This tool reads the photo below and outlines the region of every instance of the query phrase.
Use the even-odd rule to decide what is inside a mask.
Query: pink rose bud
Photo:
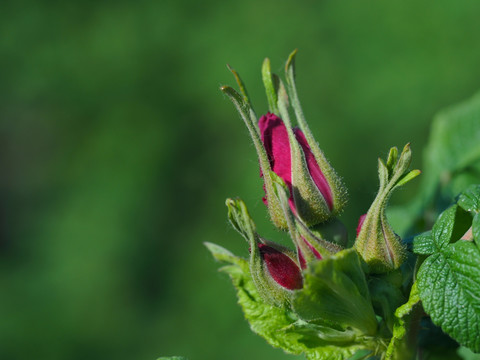
[[[322,165],[328,167],[326,174],[331,178],[328,179],[322,170],[303,132],[298,128],[292,129],[294,136],[289,136],[288,130],[281,118],[272,113],[268,113],[260,118],[259,125],[261,139],[267,154],[272,171],[280,177],[290,189],[289,205],[294,214],[299,215],[306,224],[310,226],[328,221],[339,210],[336,205],[332,187],[336,186],[339,181],[328,163]],[[293,163],[295,159],[299,167],[305,167],[301,178],[294,173],[295,169]],[[292,155],[292,146],[296,146],[296,155]],[[262,199],[268,207],[268,195]],[[337,201],[337,205],[343,206],[342,201]]]
[[[290,257],[271,246],[264,244],[258,244],[260,254],[265,264],[269,274],[277,284],[289,290],[300,289],[303,285],[303,278],[300,269],[294,261]]]
[[[240,90],[240,94],[228,86],[222,86],[221,90],[232,100],[246,125],[258,155],[265,193],[264,201],[268,208],[272,221],[278,228],[287,229],[288,225],[280,205],[275,196],[270,172],[272,171],[284,180],[290,191],[289,203],[292,210],[308,227],[325,223],[339,214],[342,210],[346,202],[346,192],[342,182],[327,160],[313,136],[303,115],[295,85],[294,60],[296,50],[290,56],[286,65],[287,89],[283,84],[279,77],[271,72],[270,61],[265,59],[262,69],[262,77],[266,91],[270,112],[263,116],[258,121],[249,99],[245,86],[236,71],[229,67],[236,79]],[[299,128],[294,128],[291,124],[289,110],[290,104],[293,109]]]
[[[249,264],[251,276],[257,290],[264,300],[269,303],[276,306],[284,306],[289,303],[293,294],[293,290],[302,288],[303,284],[303,278],[302,273],[297,261],[297,254],[289,249],[273,242],[261,238],[256,231],[256,227],[248,212],[245,203],[239,199],[227,199],[226,204],[228,208],[228,217],[233,227],[246,239],[249,244],[250,257]]]

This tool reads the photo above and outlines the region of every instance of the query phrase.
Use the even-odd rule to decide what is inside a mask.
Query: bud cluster
[[[261,69],[269,105],[269,112],[258,119],[251,105],[244,85],[238,74],[230,68],[238,83],[241,94],[226,85],[220,89],[229,96],[239,111],[250,133],[258,155],[261,175],[263,179],[265,195],[263,201],[267,207],[273,224],[281,230],[288,230],[296,251],[294,251],[260,237],[243,201],[239,199],[227,199],[229,219],[235,229],[240,232],[249,244],[250,258],[250,268],[253,280],[259,292],[267,302],[280,306],[289,303],[292,291],[303,287],[303,270],[313,261],[321,260],[334,254],[343,249],[347,242],[347,233],[344,226],[336,217],[342,210],[346,202],[346,191],[341,180],[327,160],[313,136],[303,115],[295,85],[295,50],[290,56],[286,64],[286,87],[277,75],[271,73],[270,61],[266,58]],[[293,126],[289,111],[290,103],[296,118],[297,126]]]
[[[226,199],[230,223],[248,241],[250,256],[249,262],[252,279],[259,293],[268,303],[278,306],[290,304],[293,292],[304,287],[304,272],[310,265],[331,257],[347,246],[347,231],[337,216],[341,213],[346,203],[346,190],[340,178],[327,160],[310,130],[302,111],[295,84],[295,50],[288,58],[285,69],[286,87],[280,77],[271,72],[270,61],[266,58],[262,67],[262,76],[270,110],[258,119],[250,101],[244,85],[237,72],[229,67],[239,85],[240,93],[226,85],[220,89],[232,100],[246,125],[255,147],[259,159],[260,173],[263,179],[265,195],[263,199],[274,225],[279,229],[288,231],[293,243],[295,251],[265,239],[259,235],[244,202],[239,199]],[[385,218],[385,208],[392,191],[417,175],[418,171],[406,173],[412,155],[407,144],[399,159],[396,148],[392,148],[386,165],[380,160],[379,168],[380,180],[380,190],[368,213],[362,217],[363,224],[359,225],[355,248],[368,265],[371,272],[378,273],[391,271],[399,267],[404,257],[404,248]],[[295,126],[290,112],[294,113]]]

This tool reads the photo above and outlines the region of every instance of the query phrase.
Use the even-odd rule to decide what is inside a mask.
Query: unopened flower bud
[[[230,68],[236,79],[242,95],[226,85],[220,89],[229,96],[239,111],[248,129],[254,143],[259,159],[261,174],[264,180],[265,197],[264,201],[268,208],[273,224],[282,229],[286,229],[288,225],[278,201],[274,195],[273,186],[270,171],[278,175],[289,187],[289,203],[292,210],[308,227],[329,221],[341,212],[346,202],[346,192],[341,180],[329,163],[314,138],[303,115],[296,89],[294,63],[296,51],[290,55],[286,66],[287,90],[277,75],[271,73],[269,59],[265,60],[262,69],[262,75],[269,104],[270,112],[260,118],[257,125],[257,118],[248,98],[244,85],[237,73]],[[289,104],[289,96],[299,127],[292,128],[288,108]]]
[[[302,288],[303,284],[303,279],[300,267],[297,262],[296,254],[289,249],[273,242],[261,238],[257,233],[253,222],[243,201],[236,199],[227,199],[226,204],[228,208],[229,219],[233,226],[248,242],[250,246],[250,270],[253,281],[259,293],[265,301],[277,306],[283,306],[290,302],[293,290]]]
[[[399,268],[403,262],[406,256],[406,251],[399,236],[395,233],[388,222],[385,214],[385,210],[389,199],[394,189],[405,184],[420,174],[419,170],[407,171],[411,161],[411,151],[408,143],[398,159],[398,151],[395,147],[391,149],[386,164],[379,158],[379,169],[380,187],[377,195],[366,215],[361,216],[357,230],[357,238],[354,246],[367,264],[371,273],[385,273]]]
[[[288,129],[281,118],[270,112],[260,118],[259,126],[262,142],[267,153],[272,171],[280,177],[288,186],[290,194],[289,200],[290,208],[309,226],[325,222],[340,210],[335,208],[334,195],[331,184],[339,183],[336,175],[328,163],[323,164],[328,170],[324,173],[320,167],[321,163],[317,161],[302,131],[298,128]],[[268,207],[268,198],[264,197],[264,202]],[[333,178],[327,179],[326,174]]]
[[[295,84],[295,60],[296,50],[289,57],[286,67],[287,90],[281,80],[270,72],[270,61],[266,59],[262,70],[264,83],[269,101],[270,112],[260,118],[259,125],[262,141],[269,157],[272,171],[285,181],[290,191],[290,205],[293,212],[309,227],[317,224],[326,222],[341,212],[346,201],[346,192],[341,180],[327,160],[311,132],[303,114]],[[294,111],[298,125],[298,127],[293,128],[288,109],[290,103]]]
[[[261,243],[258,246],[259,252],[262,259],[268,272],[275,282],[286,289],[293,290],[302,288],[303,280],[300,269],[294,260],[288,255],[286,251],[282,252],[277,246],[271,246]]]

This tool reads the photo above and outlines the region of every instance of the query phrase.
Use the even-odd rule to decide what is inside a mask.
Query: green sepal
[[[388,202],[392,194],[393,190],[403,185],[421,173],[419,170],[408,171],[411,161],[411,154],[410,145],[407,143],[399,157],[397,148],[391,148],[386,163],[379,159],[378,164],[378,169],[380,186],[376,197],[367,213],[366,217],[361,228],[354,245],[359,253],[368,265],[370,273],[384,273],[398,269],[402,264],[406,257],[406,250],[399,236],[395,234],[386,217],[385,213]]]
[[[379,179],[380,189],[385,189],[388,183],[390,175],[389,174],[389,170],[387,166],[381,158],[379,158],[378,161],[378,171]]]
[[[253,141],[259,160],[260,168],[264,178],[266,196],[268,201],[268,210],[273,223],[280,229],[285,229],[287,225],[280,206],[273,193],[272,182],[269,173],[271,169],[268,157],[260,137],[257,121],[255,114],[249,103],[245,101],[245,96],[240,95],[232,88],[228,86],[221,86],[221,91],[228,96],[237,109],[245,124]],[[243,82],[241,86],[243,87]]]
[[[420,300],[416,283],[414,283],[411,289],[409,298],[407,302],[395,310],[395,321],[393,329],[393,334],[385,354],[385,360],[393,360],[414,359],[415,357],[416,343],[416,333],[409,333],[409,328],[416,328],[421,310]]]
[[[290,236],[294,244],[297,249],[301,249],[307,261],[307,262],[314,258],[314,256],[310,250],[301,238],[296,226],[294,216],[291,210],[288,202],[289,194],[289,189],[285,183],[278,175],[271,171],[270,174],[273,183],[273,187],[275,195],[283,211],[287,224]],[[297,260],[300,261],[300,260],[297,253]]]
[[[289,231],[291,239],[293,240],[294,244],[297,244],[298,239],[298,235],[295,228],[294,220],[294,216],[290,208],[289,201],[288,201],[290,193],[288,187],[284,181],[274,172],[270,170],[269,175],[272,180],[272,186],[274,194],[282,210],[285,220],[286,218],[287,227]]]
[[[329,241],[322,233],[312,231],[312,229],[307,227],[297,216],[296,219],[296,224],[298,233],[314,247],[320,255],[324,258],[336,253],[344,249],[343,247],[334,242]]]
[[[245,104],[248,109],[249,113],[251,119],[256,119],[257,117],[254,110],[252,105],[245,85],[243,81],[237,71],[227,64],[227,67],[229,70],[233,75],[236,81],[240,91],[243,97],[243,100]]]
[[[339,252],[327,259],[314,262],[304,272],[304,288],[295,292],[293,300],[293,309],[302,320],[309,321],[320,319],[338,324],[343,328],[353,328],[365,335],[374,336],[377,331],[377,323],[375,314],[373,310],[362,264],[355,250],[350,249]]]
[[[243,266],[246,260],[237,256],[236,256],[228,250],[220,246],[213,243],[208,242],[204,242],[204,244],[217,261],[226,262],[239,266]]]
[[[327,241],[313,233],[302,220],[291,211],[288,201],[289,190],[285,183],[279,176],[272,172],[270,174],[274,184],[275,193],[282,207],[289,228],[290,236],[296,247],[300,249],[307,263],[308,263],[317,259],[312,251],[307,245],[304,240],[308,241],[323,258],[340,251],[342,248],[336,244]]]
[[[241,199],[237,199],[227,198],[225,203],[227,207],[228,211],[228,218],[233,228],[238,232],[250,243],[251,238],[256,237],[256,227],[248,212],[248,210],[245,204]]]
[[[387,158],[387,161],[386,166],[388,170],[389,176],[391,176],[393,172],[393,169],[397,161],[398,157],[398,151],[397,147],[392,147],[389,152],[389,154]]]
[[[397,181],[396,186],[397,187],[403,186],[403,185],[412,180],[421,174],[421,171],[417,169],[409,172],[403,176]]]
[[[229,70],[234,76],[241,93],[243,95],[243,99],[246,104],[249,105],[250,108],[252,108],[250,100],[244,83],[237,71],[232,68],[228,63],[227,66],[227,67]]]
[[[304,134],[314,156],[328,184],[332,194],[333,206],[325,212],[328,216],[322,219],[323,215],[309,221],[309,226],[318,223],[324,222],[331,218],[340,214],[347,202],[347,191],[342,180],[337,174],[333,167],[329,163],[314,137],[308,125],[302,109],[296,87],[295,59],[297,52],[296,48],[289,56],[285,66],[287,85],[287,89],[291,104],[294,110],[298,125]]]
[[[291,124],[289,117],[289,113],[287,109],[289,108],[290,104],[289,98],[285,87],[283,82],[277,74],[272,74],[272,80],[276,85],[277,83],[278,89],[277,104],[280,115],[280,117],[285,118],[286,118],[289,124]]]
[[[267,97],[270,112],[276,114],[278,117],[279,111],[277,104],[278,98],[277,92],[278,94],[278,88],[279,84],[278,81],[278,77],[273,76],[271,70],[271,66],[269,58],[265,58],[262,67],[262,78],[264,85]]]

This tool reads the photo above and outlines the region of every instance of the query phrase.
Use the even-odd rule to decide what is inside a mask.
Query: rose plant
[[[295,84],[295,50],[286,61],[285,84],[280,77],[272,73],[269,59],[264,60],[262,74],[270,111],[258,118],[252,106],[244,84],[236,71],[229,67],[239,85],[240,93],[228,86],[220,87],[236,107],[248,130],[257,153],[265,194],[263,199],[273,224],[281,231],[287,231],[292,241],[292,249],[266,239],[259,234],[244,202],[237,198],[226,199],[230,224],[247,240],[249,259],[237,256],[219,245],[206,243],[208,249],[218,261],[226,263],[220,270],[229,275],[236,289],[239,303],[252,330],[272,345],[292,354],[302,354],[310,360],[331,359],[474,359],[480,351],[480,184],[480,95],[443,112],[435,120],[431,137],[425,153],[425,169],[419,192],[414,201],[402,207],[389,208],[388,203],[393,191],[420,175],[420,170],[410,170],[412,152],[408,143],[400,153],[396,147],[391,148],[386,159],[378,159],[379,190],[366,214],[360,215],[355,240],[348,241],[347,232],[339,217],[347,202],[347,192],[341,178],[330,164],[310,130],[301,107]]]

